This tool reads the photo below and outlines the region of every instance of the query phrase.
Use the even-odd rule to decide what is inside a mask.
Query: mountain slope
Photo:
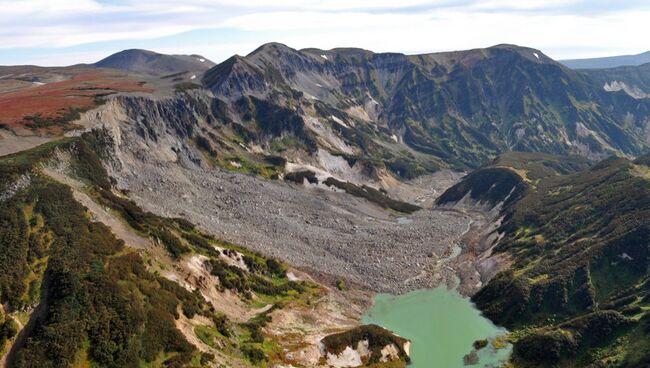
[[[408,341],[376,326],[358,326],[359,306],[367,296],[357,292],[337,293],[318,284],[302,273],[273,258],[268,258],[203,232],[185,219],[163,217],[144,211],[114,187],[104,165],[111,165],[114,142],[108,130],[103,128],[87,132],[78,137],[63,139],[20,153],[0,158],[0,306],[0,364],[10,367],[67,366],[137,367],[195,367],[224,366],[242,368],[282,364],[287,361],[304,366],[321,366],[347,348],[345,336],[358,340],[370,335],[371,363],[380,368],[378,353],[393,343],[400,353],[384,362],[386,366],[403,367],[409,358],[402,345]],[[336,332],[341,333],[327,340],[333,356],[323,355],[317,345],[320,339]],[[307,318],[296,327],[282,323],[284,318]],[[349,342],[355,349],[357,340]]]
[[[581,70],[581,72],[586,74],[591,78],[601,84],[606,91],[612,92],[623,91],[635,98],[639,99],[650,98],[650,63],[637,66],[623,66],[614,68],[592,69]]]
[[[336,116],[348,126],[365,126],[376,129],[408,149],[434,157],[449,166],[459,168],[478,167],[499,153],[511,150],[535,151],[559,154],[575,153],[594,158],[602,158],[613,152],[636,156],[648,145],[642,132],[646,126],[650,103],[637,101],[625,94],[610,94],[589,77],[571,70],[545,56],[537,50],[509,45],[500,45],[485,49],[409,56],[389,53],[379,54],[359,49],[295,50],[281,44],[266,44],[244,57],[234,57],[207,72],[203,82],[221,100],[232,103],[251,96],[282,106],[291,105],[300,115],[332,120],[329,115]]]
[[[559,157],[555,161],[572,169],[546,173],[526,159],[504,169],[521,177],[516,196],[502,208],[503,222],[497,231],[503,235],[493,251],[498,254],[509,254],[513,265],[489,281],[472,299],[486,316],[514,331],[513,336],[516,366],[591,366],[601,364],[628,367],[645,366],[650,360],[649,297],[650,217],[650,170],[643,159],[635,162],[620,158],[610,158],[588,169],[576,172],[579,167]],[[477,185],[469,175],[454,191],[470,185],[473,198],[491,197],[494,187],[504,180]],[[495,168],[489,167],[475,171],[474,176]]]
[[[233,367],[331,364],[319,347],[323,335],[327,353],[340,354],[369,338],[369,364],[374,364],[384,347],[395,344],[396,360],[387,366],[405,366],[404,340],[373,326],[355,329],[368,297],[345,284],[390,293],[460,281],[475,303],[493,320],[512,329],[516,366],[646,365],[648,361],[648,268],[650,158],[610,158],[592,166],[590,160],[616,153],[632,156],[647,149],[648,102],[621,91],[606,91],[596,77],[569,69],[533,49],[509,45],[465,51],[408,56],[357,49],[297,50],[276,43],[263,45],[245,57],[235,56],[191,78],[196,61],[137,50],[120,53],[104,64],[127,71],[93,69],[95,73],[125,74],[131,83],[148,90],[107,89],[70,121],[36,119],[47,126],[63,129],[85,128],[40,147],[0,158],[0,350],[13,365],[29,367],[47,364],[93,366],[202,366],[211,361]],[[481,166],[444,193],[433,207],[441,176],[414,178],[443,168],[466,169]],[[335,288],[326,288],[298,270],[222,239],[289,260]],[[35,99],[43,89],[19,79],[12,82]],[[190,219],[219,235],[219,239],[195,227]],[[68,90],[98,87],[81,81]],[[459,247],[462,254],[447,262]],[[448,208],[459,203],[469,208]]]
[[[118,69],[136,73],[156,75],[162,75],[183,72],[202,72],[214,66],[213,62],[198,55],[169,55],[161,54],[146,50],[134,49],[119,52],[109,56],[93,64],[95,67]]]
[[[573,69],[580,69],[613,68],[623,66],[637,66],[650,62],[650,51],[638,54],[595,58],[579,59],[560,60],[561,63]]]

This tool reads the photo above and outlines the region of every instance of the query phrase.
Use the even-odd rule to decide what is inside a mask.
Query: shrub
[[[327,352],[334,354],[339,354],[347,347],[356,347],[359,341],[367,340],[369,344],[369,348],[371,352],[370,363],[378,363],[382,356],[381,350],[388,345],[394,344],[398,349],[400,359],[409,362],[410,360],[404,349],[404,344],[408,341],[379,326],[373,324],[360,326],[344,332],[327,336],[321,340]]]
[[[341,291],[345,291],[346,290],[346,286],[344,281],[342,280],[337,280],[336,283],[336,288]]]
[[[368,186],[364,185],[360,187],[354,184],[347,182],[342,182],[329,176],[323,183],[326,185],[335,187],[343,190],[352,195],[366,199],[382,207],[405,213],[412,213],[420,209],[420,207],[412,204],[395,200],[390,198],[380,191]]]
[[[183,233],[182,236],[184,238],[192,245],[202,249],[210,251],[214,251],[214,249],[208,240],[206,240],[203,236],[194,234],[192,233]]]
[[[514,351],[516,355],[530,362],[556,364],[561,358],[574,356],[577,351],[578,345],[571,333],[565,331],[557,330],[555,331],[545,331],[535,332],[522,338],[515,343],[514,347]]]
[[[294,182],[299,184],[303,184],[305,179],[312,184],[318,184],[318,179],[313,171],[306,170],[304,171],[292,172],[288,173],[284,176],[284,180]]]
[[[267,360],[267,358],[263,351],[259,348],[249,344],[248,344],[246,345],[245,345],[241,348],[242,352],[246,358],[255,364],[258,364],[262,362]]]
[[[164,228],[160,228],[158,229],[152,230],[152,234],[161,241],[171,256],[175,259],[179,259],[185,253],[189,252],[189,248],[182,243],[172,232]]]

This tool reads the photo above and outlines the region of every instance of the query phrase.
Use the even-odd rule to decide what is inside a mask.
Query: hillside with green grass
[[[533,160],[511,155],[495,160],[494,165],[471,174],[447,195],[451,196],[464,185],[473,188],[472,196],[477,198],[494,192],[494,185],[473,183],[473,176],[502,167],[521,178],[513,188],[519,188],[518,195],[501,211],[505,217],[498,231],[504,235],[493,252],[508,254],[513,264],[490,281],[471,298],[489,319],[512,330],[511,338],[514,344],[514,364],[521,367],[588,366],[641,367],[650,363],[650,277],[648,270],[650,251],[650,175],[646,157],[633,161],[621,158],[610,158],[581,171],[583,164],[572,159],[550,158]],[[502,177],[494,183],[503,183]]]
[[[74,170],[98,187],[109,184],[97,157],[89,147],[90,140],[71,139],[39,147],[33,150],[0,159],[3,184],[10,183],[10,179],[25,175],[29,176],[28,183],[3,202],[1,207],[0,260],[0,298],[4,306],[3,321],[5,331],[19,320],[23,328],[20,333],[4,334],[0,345],[5,349],[7,340],[13,340],[8,357],[8,365],[18,367],[63,367],[90,361],[105,367],[139,367],[140,363],[165,362],[170,366],[188,365],[201,355],[174,326],[180,312],[188,314],[211,313],[201,299],[174,283],[148,272],[140,256],[115,237],[105,225],[91,221],[85,208],[74,200],[70,188],[40,173],[37,169],[57,149],[67,149],[78,153]]]

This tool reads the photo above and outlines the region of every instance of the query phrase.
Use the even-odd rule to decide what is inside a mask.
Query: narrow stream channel
[[[376,294],[373,306],[362,319],[363,324],[376,324],[388,329],[401,336],[411,340],[411,363],[408,368],[425,368],[502,367],[510,356],[512,347],[503,340],[508,330],[496,326],[476,309],[469,299],[459,294],[455,288],[458,284],[458,279],[455,287],[451,289],[444,285],[428,290],[419,290],[398,296],[387,294]],[[457,244],[451,250],[451,254],[440,261],[447,263],[461,254],[463,248]],[[487,346],[476,350],[472,344],[479,340],[488,340]],[[470,222],[465,233],[469,232],[472,222]],[[409,219],[401,219],[402,223]]]

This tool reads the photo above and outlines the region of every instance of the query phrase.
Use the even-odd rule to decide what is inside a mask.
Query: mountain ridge
[[[650,174],[648,148],[650,125],[648,101],[622,89],[604,88],[603,81],[644,81],[628,67],[598,76],[568,68],[535,49],[509,45],[446,53],[407,55],[349,48],[296,50],[277,42],[205,69],[193,71],[198,55],[181,58],[132,49],[114,57],[110,68],[14,69],[0,81],[2,107],[23,102],[27,116],[14,113],[14,125],[2,125],[2,134],[24,124],[23,134],[41,135],[51,142],[0,158],[0,267],[0,348],[10,345],[9,358],[21,367],[54,360],[62,364],[96,365],[206,366],[211,361],[238,368],[265,365],[329,366],[336,358],[319,349],[324,335],[333,333],[327,352],[335,354],[359,346],[367,337],[375,361],[386,344],[396,344],[395,360],[387,366],[406,366],[406,341],[374,326],[357,328],[374,292],[396,293],[454,284],[489,318],[512,331],[505,339],[514,345],[512,364],[517,367],[590,366],[643,366],[649,360],[650,283],[648,279]],[[33,113],[57,92],[61,104],[47,106],[51,115]],[[69,104],[80,90],[89,91],[87,106]],[[1,145],[24,136],[2,136]],[[4,123],[7,109],[0,109],[0,122]]]
[[[343,112],[356,113],[357,117],[387,129],[412,148],[433,155],[458,167],[478,166],[500,151],[511,150],[544,151],[550,153],[579,153],[602,159],[608,153],[639,154],[646,144],[635,128],[646,123],[639,117],[632,115],[633,123],[628,127],[621,124],[622,118],[631,112],[625,104],[621,105],[618,100],[626,98],[607,93],[588,76],[574,71],[547,57],[539,50],[511,45],[499,45],[484,49],[416,55],[393,53],[374,53],[367,50],[342,48],[329,50],[309,49],[295,50],[278,42],[261,46],[238,61],[251,68],[244,73],[231,73],[227,88],[224,83],[204,79],[205,86],[219,96],[232,100],[250,93],[277,103],[310,104],[308,100],[321,101]],[[638,114],[645,114],[650,107],[646,102],[636,108],[641,110]],[[498,75],[513,74],[508,84]],[[304,95],[297,98],[291,95],[297,91]],[[467,144],[458,146],[459,141]]]
[[[118,69],[136,73],[155,74],[153,75],[168,74],[182,72],[191,72],[204,71],[214,66],[215,63],[199,55],[172,55],[162,54],[152,51],[141,49],[128,49],[113,54],[91,65],[98,67]]]
[[[650,51],[646,51],[638,54],[601,57],[594,58],[572,59],[560,60],[560,62],[573,69],[596,69],[611,68],[623,66],[638,66],[650,62]]]

